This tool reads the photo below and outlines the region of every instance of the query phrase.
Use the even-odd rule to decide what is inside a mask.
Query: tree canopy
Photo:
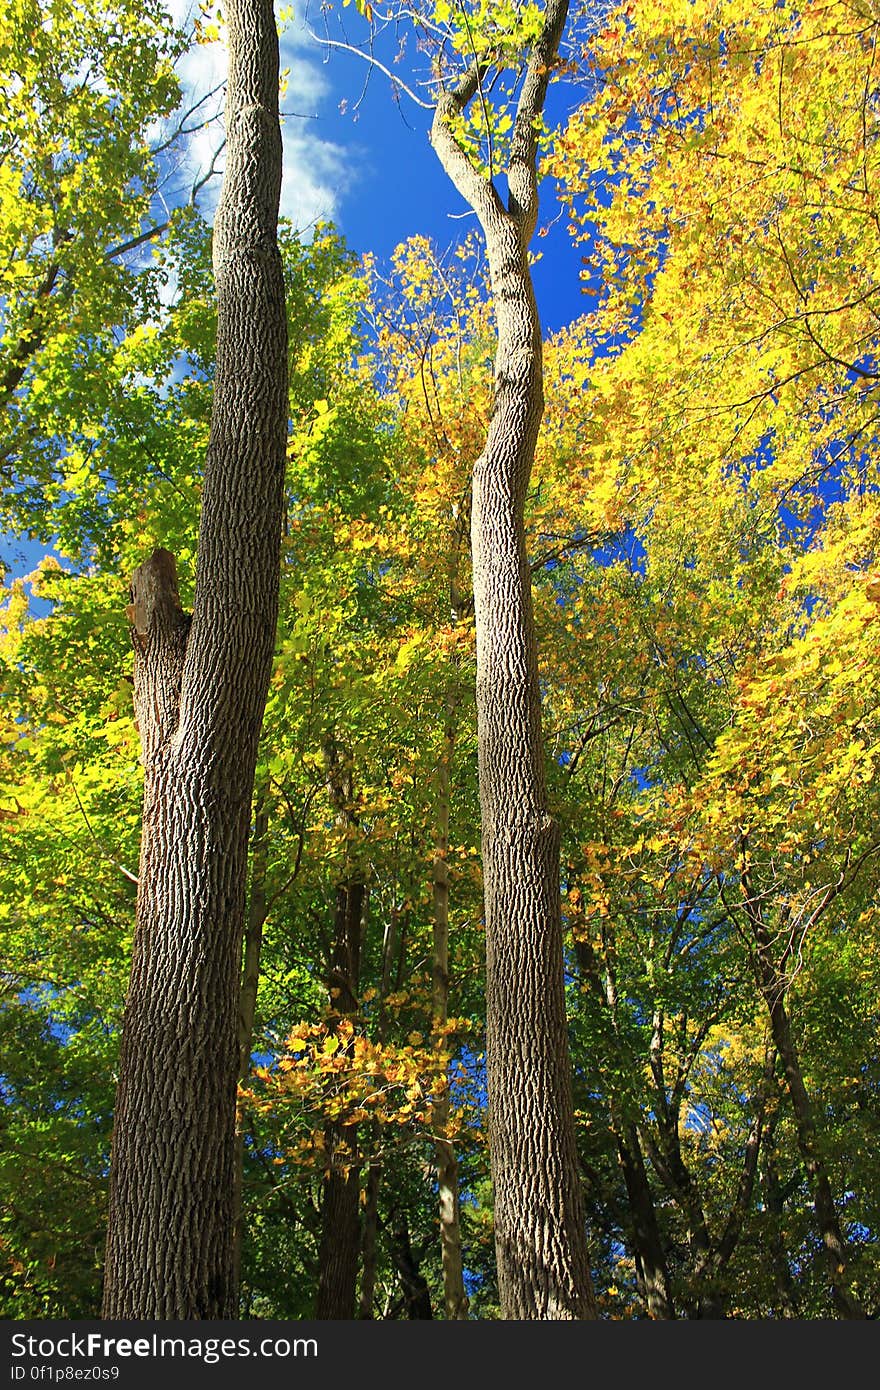
[[[880,1010],[880,800],[880,595],[877,386],[880,340],[877,222],[878,16],[870,4],[640,0],[572,20],[551,74],[572,112],[560,128],[540,128],[542,228],[562,215],[583,255],[583,297],[543,347],[544,411],[524,508],[548,803],[560,830],[559,885],[575,1140],[596,1309],[605,1319],[873,1317],[880,1308]],[[462,1316],[448,1280],[454,1240],[469,1317],[500,1317],[486,1105],[486,934],[478,762],[471,483],[499,392],[493,370],[500,311],[480,235],[471,231],[447,248],[415,235],[385,264],[323,224],[304,232],[281,225],[290,368],[280,607],[251,819],[240,1016],[241,1317],[309,1318],[334,1266],[326,1213],[346,1210],[358,1317]],[[0,19],[0,371],[7,421],[3,457],[3,525],[47,549],[31,574],[8,573],[2,601],[0,1306],[8,1317],[95,1317],[100,1304],[114,1087],[135,909],[143,779],[126,602],[130,576],[155,547],[175,552],[183,607],[190,608],[217,355],[211,230],[187,192],[169,212],[161,188],[182,93],[173,66],[189,42],[158,5],[13,4]],[[544,25],[544,7],[438,3],[418,23],[477,83],[446,133],[492,191],[510,151],[523,65]],[[457,1216],[438,1214],[438,1177],[456,1191]]]

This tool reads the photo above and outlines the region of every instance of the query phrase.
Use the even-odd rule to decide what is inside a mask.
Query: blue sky
[[[476,226],[476,221],[442,170],[429,142],[430,113],[402,96],[396,102],[388,79],[351,54],[323,49],[309,38],[302,23],[296,20],[282,33],[281,66],[289,68],[288,89],[282,100],[285,167],[281,211],[304,231],[317,219],[333,219],[355,253],[373,252],[382,264],[398,244],[415,233],[429,237],[442,252]],[[161,192],[166,209],[186,199],[192,184],[209,166],[222,141],[222,93],[211,97],[225,79],[227,59],[223,42],[193,47],[178,66],[185,94],[183,109],[204,98],[198,118],[216,117],[190,138],[185,154],[178,154],[168,168]],[[541,257],[533,273],[545,333],[560,329],[588,307],[578,285],[582,248],[573,248],[556,197],[552,179],[542,185],[540,226],[549,228],[546,235],[535,238],[534,249]],[[43,552],[43,546],[0,535],[0,558],[15,574],[29,571]],[[558,82],[550,91],[548,118],[559,125],[578,100],[577,91]],[[187,27],[199,10],[192,0],[165,0],[175,21]],[[220,178],[214,178],[199,197],[202,210],[210,219],[220,192]],[[154,132],[158,143],[178,121],[179,117]],[[346,24],[358,23],[352,7],[345,11]]]
[[[345,54],[333,53],[323,69],[333,92],[320,106],[316,128],[327,132],[332,142],[345,152],[346,183],[339,189],[336,220],[353,249],[359,252],[369,250],[386,259],[398,243],[413,234],[428,235],[441,250],[478,224],[448,179],[427,139],[430,114],[406,102],[395,103],[383,74],[375,73],[355,119],[349,114],[340,115],[337,103],[362,89],[364,64]],[[545,332],[559,329],[585,310],[587,303],[580,294],[579,277],[581,250],[573,248],[557,201],[553,180],[547,179],[542,190],[541,224],[550,228],[545,236],[535,238],[533,249],[542,256],[535,268],[535,282]],[[570,91],[554,100],[554,114],[564,115],[564,98],[574,99]]]
[[[381,261],[388,258],[396,245],[414,233],[429,236],[441,251],[475,226],[475,220],[443,172],[429,143],[430,114],[403,95],[396,101],[387,78],[350,53],[323,50],[308,34],[309,6],[304,19],[289,24],[282,35],[282,66],[290,69],[287,91],[283,99],[285,158],[282,211],[303,229],[318,217],[334,220],[355,252],[373,251]],[[579,288],[580,251],[572,247],[555,196],[552,179],[542,189],[542,223],[551,227],[533,246],[543,255],[534,272],[545,332],[560,328],[587,307]],[[226,55],[222,44],[196,47],[184,60],[180,73],[188,90],[199,96],[216,86],[225,74]],[[547,112],[553,123],[562,122],[579,97],[575,90],[558,83],[552,88]],[[192,145],[189,174],[206,165],[220,137],[219,125],[202,133]],[[350,6],[343,12],[346,28],[353,38],[366,30]],[[169,0],[176,19],[184,22],[194,9],[189,0]],[[383,46],[380,54],[391,66],[396,44]],[[217,180],[207,206],[220,190]]]

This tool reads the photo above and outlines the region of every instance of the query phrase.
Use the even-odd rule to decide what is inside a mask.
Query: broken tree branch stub
[[[134,700],[135,720],[140,734],[145,764],[165,745],[175,732],[179,717],[181,684],[190,616],[182,610],[178,589],[175,557],[169,550],[158,549],[131,575],[130,602],[126,609],[135,654],[134,673]]]

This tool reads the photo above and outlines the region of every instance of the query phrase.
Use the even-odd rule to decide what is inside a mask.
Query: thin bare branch
[[[352,54],[387,76],[394,86],[402,91],[418,106],[427,110],[434,110],[435,103],[423,99],[416,93],[395,73],[370,52],[366,52],[354,44],[324,36],[317,35],[310,29],[306,28],[305,32],[318,46],[342,51]]]

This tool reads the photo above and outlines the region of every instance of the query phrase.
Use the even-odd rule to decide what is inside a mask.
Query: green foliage
[[[652,3],[622,9],[593,40],[594,85],[555,152],[555,170],[602,278],[597,307],[545,344],[546,411],[527,516],[552,801],[562,829],[562,890],[578,1132],[601,1312],[616,1319],[647,1315],[647,1291],[623,1157],[638,1150],[677,1313],[825,1318],[831,1310],[804,1151],[756,966],[761,940],[786,1004],[817,1139],[852,1257],[853,1287],[869,1310],[878,1307],[879,968],[878,488],[873,397],[876,350],[873,149],[856,118],[876,26],[831,32],[817,6]],[[356,1124],[361,1195],[378,1172],[375,1316],[403,1316],[396,1228],[402,1223],[438,1311],[442,1283],[433,1186],[432,1088],[451,1074],[473,1317],[498,1316],[482,1096],[483,946],[468,534],[469,475],[491,406],[492,308],[472,245],[444,261],[423,237],[398,249],[384,281],[372,259],[359,266],[329,226],[282,235],[291,337],[290,438],[280,620],[257,779],[269,826],[265,855],[252,855],[251,904],[265,914],[251,1073],[241,1092],[245,1163],[244,1316],[306,1318],[314,1305],[328,1123]],[[115,1058],[136,892],[141,774],[130,696],[126,577],[155,544],[176,552],[185,604],[191,599],[216,333],[208,228],[193,208],[175,213],[149,253],[116,249],[157,226],[148,129],[178,99],[171,64],[182,42],[157,10],[14,3],[0,22],[1,385],[6,405],[4,520],[56,544],[60,555],[3,588],[0,915],[3,931],[0,1296],[6,1316],[91,1317],[97,1312]],[[455,34],[454,53],[510,70],[533,37],[537,7],[435,6],[432,19]],[[432,1046],[431,959],[437,850],[448,775],[451,982],[445,1052]],[[356,880],[367,892],[356,1009],[343,1013],[331,974],[338,892]],[[327,777],[330,745],[345,765],[344,807]],[[503,100],[492,139],[505,140]]]
[[[5,408],[3,521],[14,529],[28,528],[50,539],[45,508],[86,482],[95,431],[111,398],[114,331],[132,328],[157,308],[159,284],[155,273],[139,273],[126,248],[159,222],[154,207],[158,165],[148,143],[150,128],[177,105],[180,93],[173,65],[184,44],[159,4],[74,4],[61,0],[44,7],[26,0],[6,7],[0,26],[0,86],[5,94],[0,125],[0,304],[0,388]]]

